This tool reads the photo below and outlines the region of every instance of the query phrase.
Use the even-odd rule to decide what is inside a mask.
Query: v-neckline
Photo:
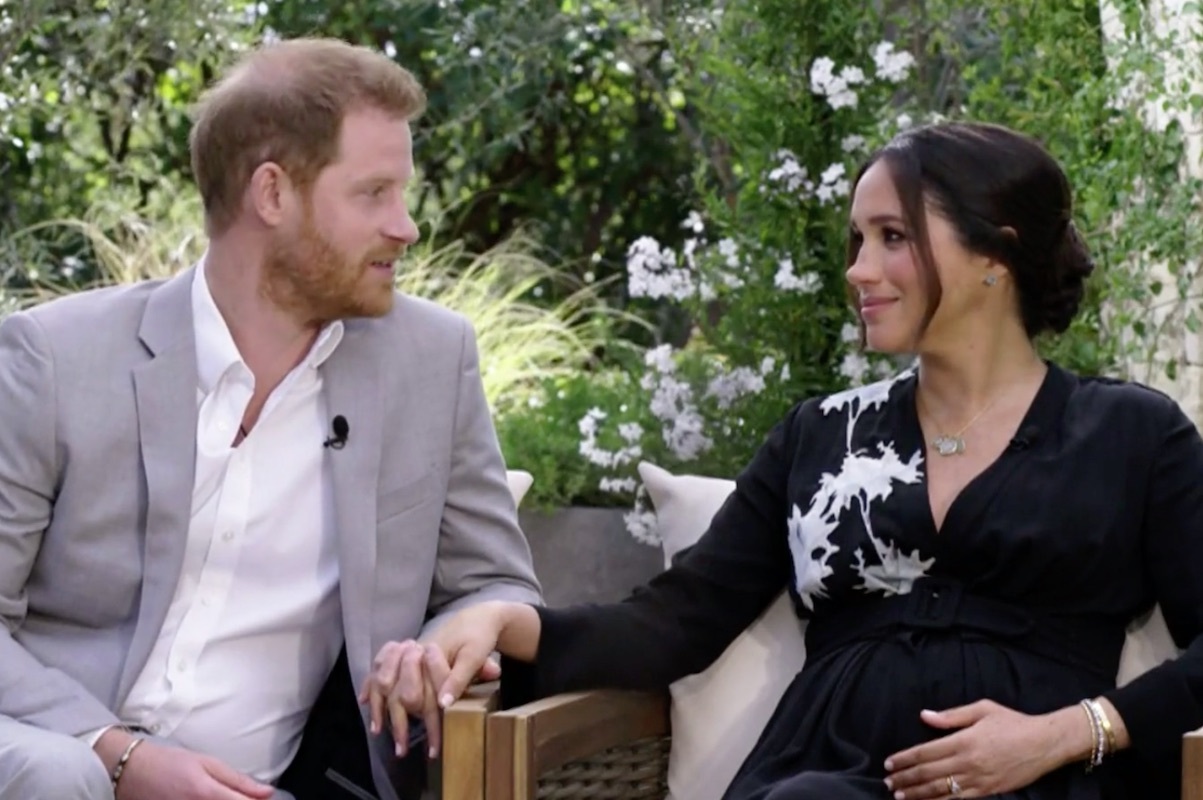
[[[1015,457],[1030,449],[1038,439],[1052,435],[1055,418],[1068,394],[1071,376],[1052,363],[1046,361],[1046,372],[1029,406],[1016,429],[1016,439],[1022,436],[1029,441],[1026,447],[1006,446],[1000,454],[960,489],[948,504],[942,524],[937,526],[930,496],[927,448],[917,409],[918,372],[914,373],[907,385],[902,404],[906,418],[905,422],[909,436],[922,451],[922,477],[918,484],[924,509],[923,516],[929,535],[937,540],[943,539],[946,531],[954,529],[957,519],[969,513],[963,509],[979,495],[979,506],[987,502],[992,493],[983,494],[981,487],[991,481],[997,489],[1016,462]]]

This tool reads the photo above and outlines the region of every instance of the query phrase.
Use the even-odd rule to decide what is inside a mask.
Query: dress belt
[[[928,577],[916,580],[912,592],[886,597],[868,597],[835,610],[816,615],[809,623],[806,634],[807,661],[811,662],[854,642],[888,639],[900,633],[920,631],[941,631],[972,635],[980,641],[997,641],[1088,672],[1111,683],[1115,680],[1125,633],[1124,627],[1116,621],[1097,616],[1075,615],[1055,615],[1024,608],[1016,604],[969,593],[959,581]]]

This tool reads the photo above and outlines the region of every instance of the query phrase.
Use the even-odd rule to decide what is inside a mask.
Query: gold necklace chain
[[[939,455],[944,456],[960,455],[964,453],[966,449],[964,437],[965,432],[993,406],[997,400],[998,395],[972,417],[960,430],[953,434],[940,433],[932,439],[931,445]],[[927,407],[922,394],[918,394],[919,402],[930,419],[939,424]]]

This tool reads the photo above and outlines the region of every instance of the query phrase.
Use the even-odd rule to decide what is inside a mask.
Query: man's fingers
[[[423,661],[426,649],[420,645],[416,645],[405,653],[401,662],[397,684],[393,692],[399,695],[401,701],[410,713],[416,715],[420,713],[424,705],[424,692],[425,676],[423,670]]]
[[[397,682],[402,656],[416,643],[410,642],[402,643],[390,642],[383,647],[373,662],[373,669],[365,687],[364,693],[369,704],[371,723],[371,733],[378,734],[383,728],[387,700]]]
[[[432,759],[436,758],[440,750],[441,744],[441,716],[440,709],[436,700],[436,693],[435,688],[427,679],[424,683],[424,703],[423,718],[427,735],[428,757]]]
[[[395,744],[395,752],[398,758],[405,756],[408,748],[408,711],[395,692],[388,699],[387,706],[391,729]]]

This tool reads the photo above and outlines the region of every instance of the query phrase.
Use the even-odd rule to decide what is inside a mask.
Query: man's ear
[[[272,228],[278,227],[294,214],[294,206],[298,203],[299,199],[295,184],[279,164],[269,161],[261,164],[252,173],[248,186],[249,204],[263,224]]]

